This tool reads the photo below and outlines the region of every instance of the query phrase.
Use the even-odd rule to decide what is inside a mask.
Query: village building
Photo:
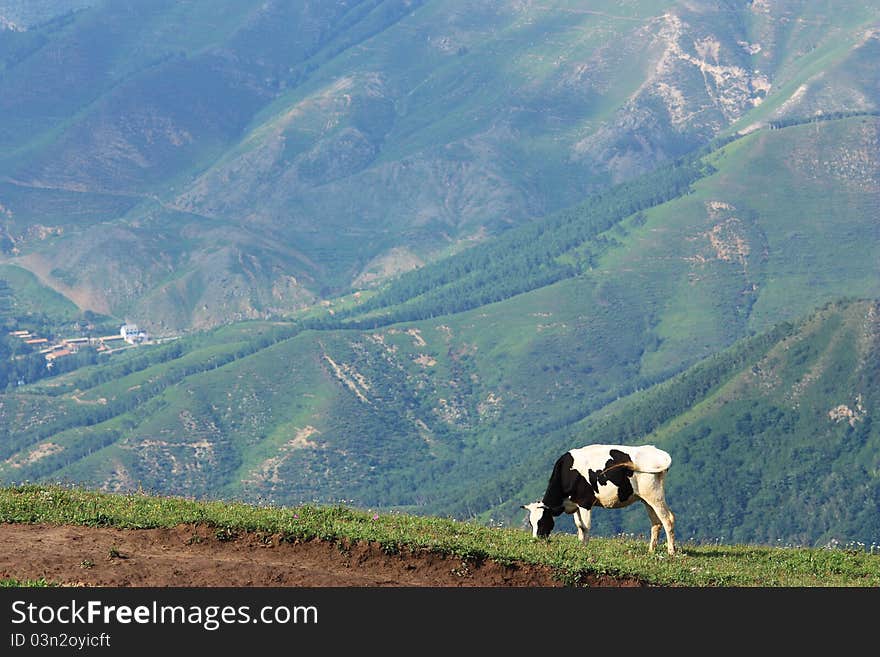
[[[137,344],[146,341],[148,338],[146,331],[140,330],[138,328],[135,324],[126,323],[121,326],[120,331],[120,335],[128,344]]]

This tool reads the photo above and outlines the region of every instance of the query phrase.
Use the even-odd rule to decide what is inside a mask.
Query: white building
[[[120,327],[120,335],[128,344],[134,344],[147,340],[147,334],[145,331],[139,330],[137,326],[133,324],[127,323]]]

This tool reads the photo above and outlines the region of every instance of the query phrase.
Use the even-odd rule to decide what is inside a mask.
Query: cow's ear
[[[526,509],[528,508],[524,505],[520,505],[520,508],[522,509]]]

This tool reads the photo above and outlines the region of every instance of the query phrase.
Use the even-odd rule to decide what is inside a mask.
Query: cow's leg
[[[573,517],[578,533],[578,539],[585,544],[588,542],[591,523],[591,511],[589,508],[579,507],[573,512]]]
[[[654,513],[662,525],[666,534],[667,544],[667,551],[671,556],[675,551],[674,526],[675,520],[674,515],[667,505],[664,499],[643,498],[644,501]],[[654,532],[655,528],[652,524],[652,545],[654,544]],[[654,520],[652,516],[652,522],[653,524]]]
[[[649,553],[654,551],[659,539],[659,535],[662,525],[661,521],[651,506],[644,500],[642,500],[644,504],[651,521],[651,530],[649,546]]]

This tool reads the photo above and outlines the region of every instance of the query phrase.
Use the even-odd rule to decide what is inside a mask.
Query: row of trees
[[[116,362],[111,361],[103,367],[86,369],[83,374],[52,390],[52,394],[75,389],[83,391],[157,365],[164,365],[135,387],[128,390],[123,389],[105,404],[66,405],[46,414],[45,420],[36,424],[30,431],[24,433],[12,431],[0,421],[0,459],[5,458],[45,439],[72,430],[85,430],[127,413],[134,413],[146,416],[157,410],[156,405],[161,405],[161,395],[166,389],[190,376],[215,369],[247,356],[289,337],[301,329],[292,325],[272,329],[250,342],[215,346],[211,344],[203,353],[193,352],[206,337],[199,337],[141,351],[133,355],[125,355]],[[60,467],[70,464],[68,458],[63,463],[57,459],[39,463],[40,477],[52,473],[43,471],[54,462]],[[28,466],[19,471],[21,476],[35,478],[38,474]],[[88,432],[94,440],[102,441],[108,430]],[[69,450],[64,450],[68,457],[74,453]]]
[[[767,124],[771,129],[779,129],[794,126],[848,118],[880,116],[880,111],[834,111],[820,114],[808,117],[790,117],[772,121]]]
[[[607,191],[593,196],[577,206],[557,213],[539,222],[512,229],[493,240],[441,261],[403,275],[374,297],[346,314],[337,316],[337,320],[346,319],[346,326],[362,328],[395,321],[410,321],[463,311],[494,302],[577,275],[590,266],[591,251],[586,247],[579,256],[559,257],[572,253],[631,215],[688,193],[695,181],[715,171],[703,158],[710,150],[703,149],[667,165],[634,181],[621,184]],[[374,318],[357,320],[354,315],[371,314]]]

